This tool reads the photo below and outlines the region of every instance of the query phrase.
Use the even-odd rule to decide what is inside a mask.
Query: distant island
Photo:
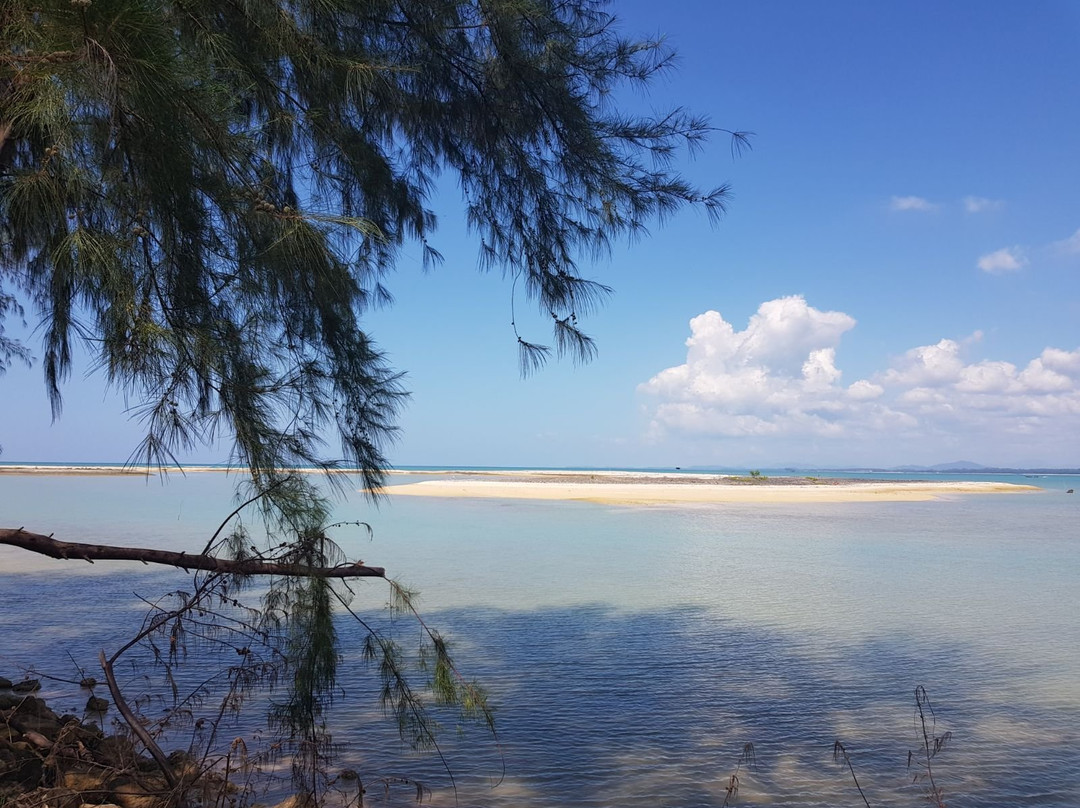
[[[960,460],[952,462],[926,466],[914,465],[906,465],[890,467],[856,466],[834,467],[782,467],[783,471],[795,473],[819,472],[840,473],[917,473],[922,474],[951,473],[1008,474],[1014,475],[1025,474],[1053,474],[1076,475],[1080,474],[1080,468],[1023,468],[988,466],[973,462]],[[745,467],[699,466],[685,467],[692,471],[739,471]]]

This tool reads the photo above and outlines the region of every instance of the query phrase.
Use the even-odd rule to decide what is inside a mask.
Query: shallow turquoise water
[[[457,776],[459,805],[546,805],[719,806],[743,743],[754,742],[758,767],[740,772],[739,804],[814,806],[862,804],[845,773],[832,760],[833,740],[844,740],[872,805],[923,805],[906,767],[908,749],[915,749],[911,693],[920,683],[931,693],[940,727],[954,733],[934,772],[950,806],[1077,806],[1080,795],[1080,499],[1063,493],[1080,479],[1021,480],[1054,488],[1032,495],[967,496],[927,503],[753,505],[629,508],[576,503],[395,498],[375,511],[358,499],[339,507],[339,518],[368,520],[374,537],[357,528],[339,536],[349,558],[379,565],[421,591],[424,613],[453,639],[459,664],[489,687],[495,701],[505,775],[495,747],[479,732],[447,733],[445,749]],[[91,670],[99,648],[115,647],[142,619],[135,593],[147,595],[184,585],[184,575],[115,564],[50,561],[0,547],[0,674],[11,676],[22,665],[71,679],[69,653]],[[229,483],[221,474],[192,474],[161,485],[136,478],[0,477],[0,522],[70,539],[198,550],[232,504]],[[435,759],[404,752],[374,704],[371,678],[359,664],[359,634],[343,620],[345,681],[331,727],[348,763],[367,775],[394,773],[424,780],[436,805],[453,805],[453,791]],[[388,593],[378,582],[366,582],[357,603],[377,617]],[[78,702],[78,692],[54,681],[45,692],[59,704]]]

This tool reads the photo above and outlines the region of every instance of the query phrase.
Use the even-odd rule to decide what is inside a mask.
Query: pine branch
[[[359,562],[328,567],[319,567],[259,560],[234,560],[205,555],[192,555],[182,552],[58,541],[49,536],[29,532],[20,529],[0,529],[0,545],[10,545],[53,558],[83,560],[92,563],[97,560],[121,560],[168,565],[189,571],[200,570],[242,575],[267,575],[326,578],[385,577],[384,568],[366,566]]]

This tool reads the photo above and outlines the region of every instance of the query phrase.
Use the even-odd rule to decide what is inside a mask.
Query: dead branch
[[[108,687],[115,704],[126,722],[135,735],[141,740],[158,765],[170,788],[175,788],[177,784],[177,779],[165,755],[138,718],[132,711],[123,696],[116,681],[112,666],[112,662],[106,658],[104,651],[101,650],[99,659],[106,677]]]
[[[90,563],[99,560],[119,560],[168,565],[188,571],[197,570],[244,575],[268,575],[329,578],[386,577],[384,568],[366,566],[359,562],[331,567],[316,567],[254,559],[234,560],[205,555],[143,548],[58,541],[49,536],[9,528],[0,530],[0,545],[9,545],[57,559],[84,560]]]

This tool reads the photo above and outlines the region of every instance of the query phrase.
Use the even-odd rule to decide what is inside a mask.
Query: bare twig
[[[936,736],[936,718],[928,695],[924,687],[920,685],[915,690],[915,710],[923,741],[923,748],[924,764],[929,784],[927,798],[938,808],[946,808],[944,800],[943,790],[936,786],[931,760],[941,751],[952,737],[952,732],[947,732],[941,736]],[[926,711],[930,713],[930,728],[928,731]],[[910,768],[913,756],[909,751],[908,764]]]
[[[866,796],[859,783],[849,755],[841,741],[837,739],[834,744],[834,752],[833,750],[834,761],[846,764],[852,777],[854,783],[867,808],[871,808]]]
[[[726,808],[731,800],[737,798],[740,785],[739,772],[744,764],[749,768],[753,768],[756,764],[756,755],[753,743],[747,742],[744,746],[742,751],[738,759],[736,769],[730,776],[727,784],[725,788],[725,797],[723,802],[721,808]]]

